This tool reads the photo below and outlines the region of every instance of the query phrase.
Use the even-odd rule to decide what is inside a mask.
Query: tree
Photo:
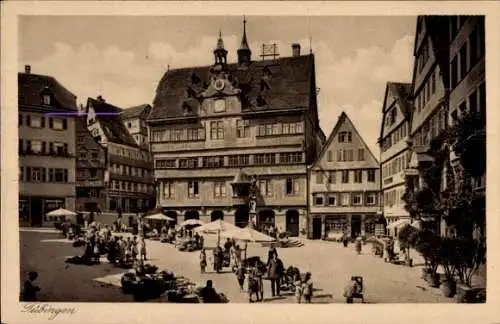
[[[453,230],[453,240],[448,240],[441,245],[440,252],[445,260],[440,260],[448,274],[456,272],[461,282],[470,286],[472,277],[481,264],[485,262],[486,249],[485,240],[485,198],[483,194],[475,191],[470,180],[484,174],[486,162],[484,128],[484,118],[480,115],[473,113],[465,113],[454,125],[444,131],[432,141],[428,154],[433,157],[433,161],[423,170],[421,174],[426,185],[415,190],[411,179],[407,179],[407,189],[403,197],[405,207],[413,218],[419,219],[425,215],[432,214],[439,217],[443,217],[447,225]],[[420,241],[420,252],[430,258],[430,244]],[[450,161],[450,154],[451,150],[458,157],[458,161]],[[442,181],[446,181],[446,189],[442,190]]]

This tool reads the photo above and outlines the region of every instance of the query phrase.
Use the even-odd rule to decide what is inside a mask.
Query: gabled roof
[[[337,135],[338,131],[342,124],[343,124],[347,121],[352,125],[352,129],[355,135],[360,139],[362,144],[369,153],[372,158],[378,163],[379,162],[366,143],[363,138],[357,130],[356,127],[344,111],[342,111],[335,126],[330,134],[321,151],[318,155],[315,160],[310,167],[315,167],[319,161],[323,158],[331,143]]]
[[[132,107],[124,109],[123,110],[120,116],[124,120],[131,119],[135,118],[146,119],[149,113],[150,113],[151,107],[149,104],[143,104],[141,105]]]
[[[425,15],[423,16],[418,16],[417,21],[414,45],[414,51],[413,71],[411,92],[413,96],[415,92],[415,81],[417,74],[417,45],[418,31],[422,28],[422,24],[425,24],[426,32],[426,37],[428,36],[431,40],[432,45],[431,47],[437,63],[440,68],[443,81],[446,89],[449,84],[449,40],[449,25],[448,16],[430,15]]]
[[[387,101],[389,93],[392,93],[396,95],[396,100],[402,112],[405,119],[410,121],[413,111],[413,106],[411,102],[412,93],[411,93],[412,83],[387,82],[386,87],[382,109],[383,117],[385,117],[385,110],[387,107]],[[382,118],[380,131],[379,140],[383,137],[383,130],[384,126],[385,118]]]
[[[302,56],[281,58],[273,60],[254,61],[244,68],[236,63],[227,65],[227,70],[230,75],[234,85],[242,90],[240,95],[246,98],[243,111],[258,111],[300,108],[309,108],[311,101],[311,96],[315,96],[315,90],[312,84],[314,80],[314,56],[312,54]],[[188,98],[187,92],[189,88],[196,92],[201,91],[208,84],[211,66],[203,66],[169,70],[165,73],[158,85],[153,105],[148,121],[161,120],[161,119],[184,116],[183,106]],[[262,92],[261,87],[262,80],[266,79],[268,72],[270,76],[267,82],[270,88]],[[267,104],[261,107],[257,106],[257,98],[261,95]]]
[[[100,124],[103,131],[108,141],[115,143],[134,147],[138,147],[138,146],[134,139],[130,134],[123,124],[122,120],[119,115],[99,115],[99,113],[121,113],[122,109],[105,102],[106,101],[88,98],[87,105],[87,110],[91,105],[96,113],[96,118]]]
[[[52,93],[53,97],[59,105],[52,105],[51,109],[73,110],[77,111],[76,99],[77,97],[66,88],[59,83],[55,78],[51,76],[28,73],[18,73],[18,105],[37,106],[41,106],[41,94],[44,89],[48,90]]]

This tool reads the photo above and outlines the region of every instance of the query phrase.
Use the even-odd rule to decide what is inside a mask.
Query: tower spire
[[[241,42],[240,47],[237,52],[238,56],[238,63],[240,64],[249,63],[251,60],[251,51],[249,46],[248,43],[246,32],[246,27],[247,21],[245,16],[243,16],[243,34]]]
[[[216,64],[226,64],[227,62],[227,51],[225,48],[224,43],[222,37],[222,33],[220,29],[219,32],[219,38],[218,36],[216,47],[214,51],[215,63]]]

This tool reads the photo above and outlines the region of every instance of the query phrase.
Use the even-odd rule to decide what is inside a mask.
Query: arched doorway
[[[290,233],[290,236],[295,237],[299,236],[299,212],[296,210],[288,210],[286,213],[286,231]]]
[[[211,214],[211,222],[218,220],[222,220],[224,219],[224,215],[223,211],[217,210],[213,210]]]
[[[169,222],[169,224],[174,225],[176,225],[178,222],[178,216],[176,211],[168,210],[169,211],[165,211],[164,213],[166,216],[171,218],[175,220]]]
[[[273,210],[267,209],[266,210],[262,210],[258,213],[257,222],[257,228],[261,231],[265,228],[271,226],[271,224],[274,228],[275,224],[275,213]]]
[[[248,219],[249,215],[248,208],[242,207],[241,207],[237,209],[235,213],[235,226],[242,228],[246,227],[248,224]]]
[[[185,214],[185,220],[194,219],[200,220],[199,219],[199,215],[198,211],[186,211]]]

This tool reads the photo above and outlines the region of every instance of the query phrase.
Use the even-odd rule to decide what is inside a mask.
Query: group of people
[[[219,244],[213,251],[213,264],[215,272],[220,272],[224,266],[233,267],[237,268],[241,263],[242,250],[238,244],[233,240],[228,238],[222,248]],[[207,265],[207,255],[206,251],[203,247],[203,237],[195,234],[196,239],[201,241],[200,262],[200,269],[201,273],[205,273]]]
[[[101,255],[103,254],[107,254],[107,258],[111,264],[129,264],[137,260],[139,255],[145,260],[147,260],[145,243],[144,238],[138,239],[138,236],[129,237],[117,236],[112,234],[110,226],[101,224],[94,222],[88,226],[88,229],[76,239],[84,244],[84,254],[79,258],[85,262],[83,263],[92,264],[99,264]]]

